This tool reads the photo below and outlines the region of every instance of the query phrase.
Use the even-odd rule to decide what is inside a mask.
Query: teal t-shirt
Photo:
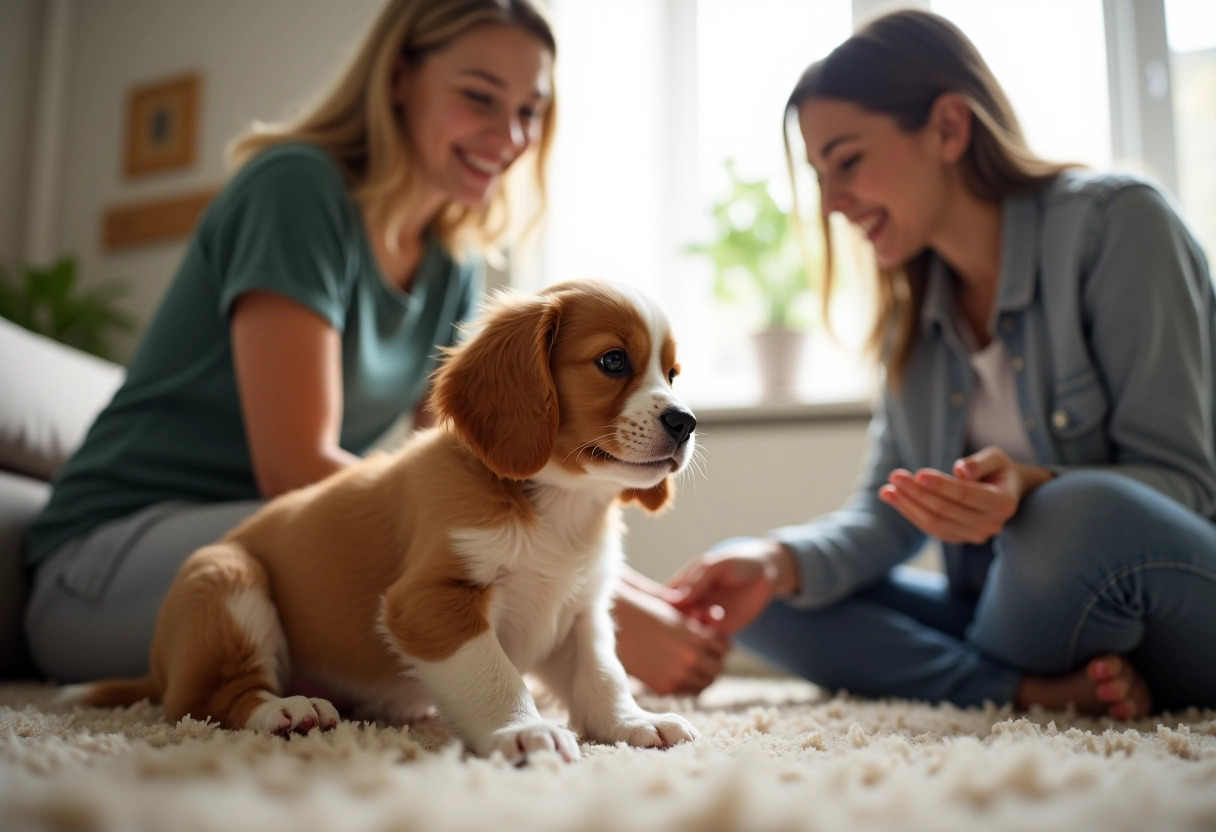
[[[457,264],[434,238],[429,241],[408,294],[390,287],[381,278],[360,214],[336,165],[322,149],[308,144],[284,144],[264,151],[237,172],[205,212],[177,273],[128,368],[126,381],[95,421],[80,448],[57,475],[50,501],[31,525],[27,562],[36,562],[67,541],[106,523],[162,501],[217,502],[259,498],[242,419],[230,340],[230,314],[236,298],[251,290],[272,291],[303,305],[325,318],[341,334],[344,406],[340,445],[360,455],[421,399],[441,348],[457,340],[457,325],[469,317],[480,295],[482,274],[478,263]]]

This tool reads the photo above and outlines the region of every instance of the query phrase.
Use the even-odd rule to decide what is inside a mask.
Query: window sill
[[[871,416],[871,406],[867,401],[856,400],[852,401],[824,401],[758,402],[751,404],[730,405],[688,402],[695,414],[699,425],[730,426],[749,426],[779,424],[826,422],[868,422]]]

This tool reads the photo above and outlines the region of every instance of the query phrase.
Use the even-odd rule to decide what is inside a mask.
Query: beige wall
[[[0,119],[0,265],[12,269],[21,259],[22,237],[25,232],[24,208],[27,197],[28,180],[25,169],[29,153],[30,125],[32,119],[36,68],[36,48],[41,22],[40,8],[36,0],[0,0],[0,111],[3,115]]]
[[[627,510],[626,554],[630,564],[659,581],[668,578],[692,556],[729,537],[761,534],[777,526],[794,524],[837,508],[850,493],[862,458],[866,422],[861,417],[848,420],[809,420],[791,423],[748,423],[742,425],[716,422],[711,414],[702,412],[698,428],[704,473],[690,471],[679,481],[675,504],[669,511],[655,518],[633,509]]]
[[[56,254],[73,253],[78,257],[84,282],[120,279],[131,285],[130,307],[143,320],[157,304],[183,253],[181,243],[151,245],[124,252],[106,252],[99,243],[102,212],[114,204],[174,195],[221,182],[224,176],[223,149],[227,141],[255,119],[273,120],[287,114],[326,86],[380,6],[379,0],[209,0],[70,0],[65,108],[59,119],[62,155],[51,241]],[[133,86],[194,69],[203,76],[199,159],[191,169],[126,180],[122,172],[123,130],[127,93]],[[283,36],[288,21],[291,35]]]

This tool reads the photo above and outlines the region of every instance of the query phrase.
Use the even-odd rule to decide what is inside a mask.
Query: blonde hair
[[[804,72],[787,101],[783,126],[788,167],[792,182],[795,174],[789,124],[800,105],[813,98],[848,101],[867,111],[892,117],[902,131],[911,132],[924,128],[936,100],[944,93],[956,93],[964,99],[973,115],[970,145],[959,163],[964,183],[973,196],[990,203],[1039,189],[1074,164],[1047,161],[1035,155],[1027,145],[1015,113],[998,82],[974,45],[958,28],[940,15],[918,10],[901,10],[877,17]],[[931,254],[926,250],[898,269],[878,269],[877,311],[866,344],[868,351],[885,365],[888,385],[898,386],[915,341]],[[820,205],[820,221],[825,241],[826,262],[820,288],[825,320],[829,322],[828,305],[833,286],[833,257],[828,218]],[[798,222],[797,190],[795,186],[794,217]]]
[[[394,69],[401,57],[413,66],[475,26],[490,24],[515,25],[536,37],[556,56],[556,42],[546,13],[536,0],[390,0],[373,22],[349,65],[319,103],[293,121],[270,125],[258,124],[232,141],[227,149],[228,162],[235,170],[267,148],[286,142],[310,142],[326,150],[341,170],[355,201],[364,209],[371,223],[386,228],[385,244],[397,251],[399,231],[407,210],[422,186],[411,148],[403,141],[390,95]],[[471,207],[451,202],[441,210],[431,228],[450,253],[458,257],[469,247],[485,254],[504,242],[523,236],[539,224],[546,206],[547,181],[546,170],[555,128],[556,102],[551,100],[542,117],[540,139],[505,175],[503,185],[485,206]],[[522,208],[531,210],[524,220],[512,215]],[[524,181],[530,170],[533,188]]]

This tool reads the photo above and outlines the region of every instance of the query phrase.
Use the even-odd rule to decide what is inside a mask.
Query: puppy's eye
[[[626,354],[623,350],[611,350],[601,356],[596,360],[597,366],[606,373],[610,375],[619,375],[624,373],[628,368],[628,362]]]
[[[668,374],[669,384],[674,383],[674,380],[677,374],[677,372],[675,368],[670,369]]]

